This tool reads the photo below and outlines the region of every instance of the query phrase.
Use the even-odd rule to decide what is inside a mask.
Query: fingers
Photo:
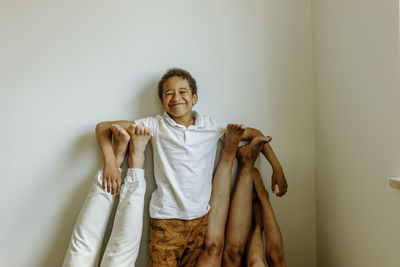
[[[119,175],[117,178],[110,178],[111,189],[111,193],[112,195],[117,194],[121,193],[120,192],[121,183],[121,179]],[[108,192],[110,192],[109,190]]]
[[[116,193],[119,194],[120,193],[121,183],[121,179],[119,179],[121,178],[117,179],[117,188]]]
[[[271,182],[271,189],[274,194],[279,197],[281,197],[287,193],[287,190],[288,186],[286,181],[279,183],[279,180],[278,182],[274,179],[272,179]],[[276,191],[276,187],[278,186],[279,191],[277,193]]]
[[[107,192],[112,194],[113,195],[117,193],[119,193],[119,189],[120,185],[118,183],[118,179],[113,179],[112,177],[108,177],[107,182]]]
[[[111,191],[113,195],[116,193],[117,187],[117,182],[115,180],[111,180],[112,184],[111,187],[112,187]]]
[[[110,193],[111,193],[111,186],[112,184],[111,179],[109,176],[107,179],[107,192]]]
[[[102,185],[101,186],[103,190],[114,195],[114,194],[118,194],[120,192],[121,182],[121,174],[118,168],[118,166],[112,164],[110,165],[106,165],[103,169]]]
[[[134,135],[147,135],[151,134],[151,129],[145,126],[139,125],[133,125],[128,129],[131,136]]]
[[[288,186],[286,180],[285,182],[282,186],[281,188],[280,186],[280,196],[282,196],[286,194],[287,192]]]
[[[271,184],[271,189],[273,193],[275,193],[276,187],[276,183],[275,179],[272,179]]]
[[[106,184],[106,179],[104,175],[103,174],[102,181],[102,189],[105,190]]]
[[[112,194],[119,194],[120,190],[121,183],[121,179],[119,177],[115,180],[112,180]]]
[[[118,177],[114,179],[113,178],[109,176],[107,177],[103,176],[102,183],[102,189],[109,193],[113,194],[118,194],[120,193],[121,185],[121,177]]]
[[[283,184],[278,185],[279,189],[279,192],[276,193],[276,196],[281,197],[287,193],[287,187],[288,187],[286,182]]]

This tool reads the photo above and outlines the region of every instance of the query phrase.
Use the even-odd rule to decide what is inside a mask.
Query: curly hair
[[[196,81],[191,75],[189,72],[183,69],[177,68],[171,68],[163,75],[158,84],[158,90],[159,98],[162,99],[163,87],[165,82],[170,78],[176,76],[184,79],[188,81],[191,91],[193,95],[197,94],[197,88]]]

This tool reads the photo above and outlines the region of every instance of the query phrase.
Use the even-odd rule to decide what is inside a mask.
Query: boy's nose
[[[173,95],[172,100],[175,100],[180,98],[180,94],[175,92]]]

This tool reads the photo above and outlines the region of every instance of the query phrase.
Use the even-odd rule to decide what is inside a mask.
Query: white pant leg
[[[121,188],[120,197],[114,221],[113,229],[101,262],[101,267],[126,267],[124,266],[134,267],[139,250],[142,231],[143,221],[144,196],[146,189],[146,183],[144,177],[144,170],[129,168],[126,175],[124,184]]]
[[[79,215],[74,228],[69,246],[62,267],[92,267],[97,266],[105,231],[109,220],[115,198],[116,197],[103,190],[101,186],[102,182],[102,171],[100,170],[94,180]]]

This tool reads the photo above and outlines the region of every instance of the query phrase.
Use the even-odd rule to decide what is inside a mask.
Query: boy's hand
[[[278,170],[274,170],[271,179],[271,186],[272,192],[276,194],[276,196],[281,197],[286,194],[288,186],[284,173],[282,169]],[[275,192],[276,190],[276,184],[277,186],[278,184],[279,192]]]
[[[103,175],[102,188],[108,192],[112,194],[116,194],[115,193],[119,194],[121,185],[121,174],[118,167],[116,162],[113,163],[105,164],[103,171]],[[107,186],[107,191],[106,189]]]

